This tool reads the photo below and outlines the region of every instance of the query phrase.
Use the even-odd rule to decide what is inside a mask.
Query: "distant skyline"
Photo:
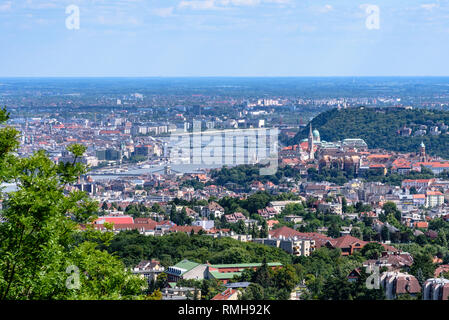
[[[449,76],[449,0],[238,0],[0,0],[0,77],[256,77],[405,76]],[[79,7],[79,30],[75,13]],[[376,8],[380,11],[377,21]]]

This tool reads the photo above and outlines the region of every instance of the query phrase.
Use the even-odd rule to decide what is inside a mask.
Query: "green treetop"
[[[21,158],[14,154],[19,145],[18,140],[19,132],[7,125],[0,129],[0,183],[14,183],[18,190],[11,192],[0,192],[3,203],[1,214],[3,221],[0,225],[0,299],[110,299],[139,298],[145,284],[144,280],[136,277],[125,271],[123,263],[117,258],[98,248],[99,244],[107,245],[112,233],[97,232],[90,228],[80,237],[79,230],[79,223],[85,223],[94,217],[99,206],[82,191],[68,191],[67,185],[77,181],[78,177],[87,172],[87,167],[77,160],[84,154],[85,146],[73,145],[67,148],[74,160],[70,162],[56,164],[48,158],[45,151],[41,150],[26,158]],[[0,110],[0,123],[5,124],[9,116],[5,108]]]

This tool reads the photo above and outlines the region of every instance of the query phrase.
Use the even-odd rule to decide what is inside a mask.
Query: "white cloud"
[[[218,1],[221,5],[226,6],[230,5],[239,6],[255,6],[260,4],[261,2],[261,0],[220,0]]]
[[[173,16],[173,13],[174,7],[168,7],[166,8],[161,8],[153,9],[152,12],[153,14],[163,18]]]
[[[323,6],[318,9],[318,11],[322,13],[326,13],[331,11],[333,10],[333,6],[329,4],[327,4]]]
[[[428,4],[422,4],[421,7],[422,8],[426,10],[431,11],[435,8],[438,8],[439,6],[439,4],[437,3],[430,3]]]
[[[283,4],[289,4],[293,1],[291,0],[264,0],[264,2],[268,3]]]
[[[96,18],[96,22],[101,25],[108,26],[130,26],[132,27],[139,26],[143,25],[142,21],[132,16],[120,15],[116,15],[112,16],[108,15],[101,15]]]
[[[184,0],[179,3],[178,7],[181,8],[189,8],[195,10],[209,10],[218,9],[218,8],[215,4],[215,0],[196,0],[188,1]]]
[[[32,9],[51,9],[58,8],[61,4],[56,2],[52,0],[46,1],[38,1],[37,3],[32,0],[27,0],[25,4],[24,5],[25,8]]]
[[[11,10],[12,5],[12,1],[8,1],[2,4],[0,4],[0,12],[5,12]]]
[[[291,3],[292,0],[182,0],[177,7],[182,8],[189,8],[195,10],[216,10],[223,9],[229,7],[252,7],[260,5],[264,3],[269,4],[283,5]]]

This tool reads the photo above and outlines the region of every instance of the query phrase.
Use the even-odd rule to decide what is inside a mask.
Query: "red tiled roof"
[[[411,275],[406,275],[408,276],[398,276],[397,280],[396,281],[396,293],[399,294],[404,294],[408,293],[413,294],[421,292],[421,287],[418,281],[415,277]]]
[[[433,161],[431,162],[418,162],[412,165],[416,167],[425,166],[435,168],[449,168],[449,162],[439,162]]]
[[[386,251],[391,252],[398,252],[401,251],[392,246],[386,244],[380,243],[384,248]],[[378,243],[380,242],[376,242],[374,243]]]
[[[429,183],[433,181],[435,179],[407,179],[403,180],[403,183]]]
[[[154,225],[155,228],[157,224],[158,223],[150,218],[136,218],[135,220],[134,218],[134,223],[137,224],[145,224]]]
[[[155,229],[155,225],[147,224],[125,223],[123,224],[114,224],[113,226],[113,230],[137,230],[146,231],[153,230]],[[94,228],[98,230],[104,230],[105,228],[104,224],[93,224]]]
[[[374,212],[372,211],[369,212],[362,212],[361,211],[360,216],[375,217],[378,215]]]
[[[148,231],[149,230],[153,230],[155,229],[155,225],[153,224],[138,224],[134,223],[132,224],[115,224],[114,226],[114,230],[125,230],[123,229],[129,230],[127,229],[133,230],[135,229]]]
[[[426,195],[437,195],[442,196],[443,194],[439,191],[428,191],[427,190]]]
[[[308,142],[302,142],[300,145],[301,149],[305,151],[308,150]]]
[[[301,233],[291,228],[284,226],[274,230],[269,231],[269,234],[274,238],[284,237],[287,238],[297,236],[301,236]]]
[[[213,201],[208,204],[208,206],[209,210],[213,210],[222,211],[224,212],[224,208],[216,202]]]
[[[105,216],[107,217],[100,217],[93,222],[96,224],[100,224],[105,222],[109,223],[120,224],[133,224],[134,222],[133,218],[130,216],[123,216],[113,217],[109,217]]]
[[[208,230],[206,230],[206,232],[211,234],[221,232],[226,233],[230,231],[231,229],[226,228],[218,229],[214,227],[215,228],[212,228]]]
[[[291,145],[293,146],[288,146],[283,148],[282,150],[286,150],[284,151],[289,150],[296,150],[298,146],[299,145]]]
[[[403,253],[399,254],[396,253],[392,254],[388,254],[379,258],[378,260],[368,260],[363,263],[363,265],[370,265],[375,264],[379,262],[383,264],[391,265],[392,270],[393,269],[399,269],[405,266],[406,266],[410,267],[413,263],[413,257],[408,253]]]
[[[387,167],[383,164],[372,164],[368,167],[371,168],[385,168]]]
[[[279,221],[275,220],[268,220],[267,223],[268,226],[271,227],[274,225],[279,223]]]
[[[368,242],[364,241],[349,235],[345,235],[345,236],[340,237],[331,241],[332,246],[338,248],[347,248],[357,243],[361,245],[361,247],[365,246]]]
[[[172,222],[168,220],[165,220],[157,222],[157,225],[171,225],[172,223]]]
[[[118,134],[121,132],[118,130],[100,130],[99,133],[100,135],[105,134]]]
[[[169,231],[174,232],[180,232],[191,233],[192,231],[196,234],[201,230],[203,230],[204,229],[200,226],[173,226],[173,227],[169,229]]]
[[[310,232],[309,233],[305,233],[303,234],[309,237],[315,241],[315,245],[318,249],[319,248],[325,245],[327,242],[332,240],[333,239],[329,237],[320,233]]]
[[[411,168],[411,162],[408,161],[404,159],[399,158],[394,161],[392,165],[393,165],[393,168]]]
[[[311,232],[307,233],[302,233],[295,230],[291,228],[284,226],[283,227],[273,230],[269,231],[269,234],[274,238],[278,238],[282,237],[286,238],[290,238],[294,237],[310,239],[315,241],[315,245],[318,247],[324,246],[327,241],[329,241],[333,240],[333,239],[322,234],[318,233]]]
[[[436,279],[437,278],[441,276],[439,275],[443,272],[449,272],[449,265],[441,265],[437,267],[434,273]]]
[[[372,154],[368,156],[367,155],[367,159],[371,160],[372,159],[387,159],[391,157],[390,155],[386,154]]]
[[[296,164],[300,163],[300,159],[298,158],[284,158],[286,159],[282,159],[282,163],[285,164]]]
[[[428,228],[428,222],[418,221],[414,223],[414,226],[417,228]]]
[[[211,299],[212,300],[228,300],[231,296],[237,292],[237,290],[235,289],[229,288],[225,290],[225,291],[218,294]]]

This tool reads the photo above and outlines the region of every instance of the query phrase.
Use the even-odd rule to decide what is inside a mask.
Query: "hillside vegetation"
[[[363,138],[370,148],[382,148],[389,150],[403,152],[413,152],[418,150],[422,140],[425,143],[428,154],[449,158],[449,137],[447,129],[444,126],[449,124],[449,112],[432,110],[409,110],[401,108],[369,108],[359,107],[339,110],[333,109],[320,114],[312,120],[312,127],[318,129],[322,140],[329,141],[336,141],[348,138]],[[310,129],[307,127],[302,130],[292,139],[291,143],[297,143],[302,139],[307,138]],[[400,136],[397,131],[405,126],[412,129],[411,136]],[[428,127],[425,135],[421,136],[413,136],[422,124]],[[431,126],[438,126],[442,134],[436,135],[430,135],[429,130]]]

